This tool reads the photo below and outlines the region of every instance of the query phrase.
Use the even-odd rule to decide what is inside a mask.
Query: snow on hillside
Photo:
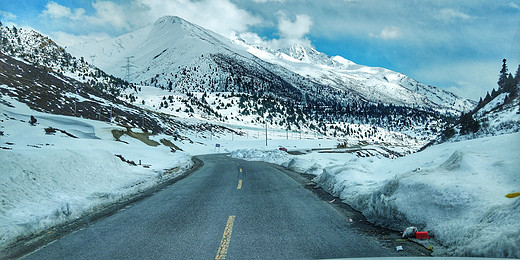
[[[160,144],[171,137],[164,135],[150,136],[157,144],[156,148],[126,134],[121,136],[119,141],[114,141],[113,130],[127,131],[126,129],[109,123],[68,116],[54,115],[38,112],[30,109],[24,104],[4,95],[0,97],[1,120],[0,133],[0,197],[0,245],[4,246],[21,236],[26,236],[72,220],[85,214],[92,213],[101,207],[142,191],[180,174],[192,166],[191,156],[179,151],[172,153],[170,147]],[[34,126],[29,123],[31,114],[37,120]],[[49,127],[53,127],[55,134],[45,134]],[[136,133],[143,133],[138,129],[132,129]],[[137,165],[131,165],[133,160]],[[171,172],[166,170],[174,168]]]
[[[505,102],[508,96],[508,93],[502,93],[478,111],[474,116],[481,122],[481,128],[477,133],[477,135],[484,136],[516,132],[520,131],[520,97],[517,97],[510,102]]]
[[[190,86],[197,87],[201,85],[208,89],[213,85],[241,84],[244,82],[228,82],[240,70],[254,68],[256,75],[247,75],[243,80],[262,79],[266,74],[273,74],[287,82],[295,88],[300,89],[317,84],[327,92],[347,93],[346,97],[366,100],[373,102],[431,109],[444,114],[456,114],[474,108],[474,103],[456,96],[452,93],[419,83],[405,75],[381,68],[373,68],[356,64],[341,57],[330,57],[311,48],[295,45],[277,51],[252,46],[239,39],[231,40],[201,27],[190,23],[178,17],[166,16],[157,20],[155,24],[140,30],[123,35],[119,37],[98,42],[89,42],[67,47],[67,51],[78,57],[94,57],[94,64],[114,75],[125,78],[127,72],[123,67],[128,66],[131,74],[129,80],[135,83],[167,87],[170,83],[179,90]],[[231,63],[233,68],[227,68]]]
[[[466,99],[462,99],[454,94],[436,87],[420,83],[402,74],[382,68],[369,67],[356,64],[340,56],[330,57],[311,48],[296,44],[292,46],[276,51],[264,47],[250,46],[241,41],[237,40],[237,44],[242,44],[249,52],[262,59],[280,66],[328,86],[340,89],[345,89],[361,95],[365,99],[371,102],[430,108],[442,113],[457,114],[463,111],[467,112],[475,106],[474,102]]]
[[[221,52],[248,55],[232,44],[231,40],[174,16],[164,16],[156,21],[153,25],[144,28],[137,31],[128,33],[117,38],[100,41],[83,43],[66,47],[67,51],[78,57],[89,57],[95,54],[94,63],[107,72],[126,79],[126,70],[121,67],[127,65],[127,57],[131,57],[131,82],[143,82],[160,74],[174,75],[178,71],[186,66],[194,66],[205,63],[204,54]],[[160,83],[166,85],[166,81]]]
[[[56,72],[72,78],[84,83],[87,82],[92,85],[97,85],[101,88],[123,88],[128,84],[120,79],[107,74],[87,62],[83,57],[79,58],[73,57],[63,47],[59,46],[51,39],[33,30],[13,27],[0,26],[0,51],[4,54],[20,60],[24,62],[49,68]]]
[[[265,127],[265,118],[254,113],[247,114],[243,112],[246,107],[252,107],[254,100],[243,101],[238,97],[225,92],[209,93],[192,92],[189,97],[183,94],[148,86],[137,86],[138,92],[128,89],[123,92],[124,95],[132,95],[134,104],[143,108],[174,116],[187,121],[198,122],[218,123],[226,127],[235,130],[236,139],[252,137],[260,138],[258,131],[264,132]],[[360,124],[340,122],[324,124],[326,131],[318,135],[306,127],[299,129],[292,128],[288,130],[286,125],[287,113],[283,113],[279,116],[272,116],[267,122],[270,134],[276,139],[293,139],[298,138],[301,131],[304,138],[325,138],[333,140],[345,140],[371,143],[378,142],[411,147],[409,149],[419,149],[429,138],[418,138],[405,134],[366,124]],[[210,133],[201,131],[200,135],[209,138]],[[203,105],[193,104],[194,100]],[[197,132],[190,135],[197,135]]]
[[[416,226],[429,232],[442,247],[435,246],[434,255],[445,255],[495,257],[520,257],[520,198],[505,198],[506,194],[520,191],[520,177],[518,173],[520,166],[520,132],[515,133],[437,145],[422,152],[395,159],[384,158],[379,156],[359,157],[355,153],[325,154],[316,152],[297,156],[278,151],[266,151],[246,149],[233,151],[231,156],[242,159],[266,161],[284,166],[296,171],[317,175],[315,182],[333,195],[340,197],[344,202],[363,212],[370,222],[400,231],[409,226]],[[425,241],[426,246],[434,244]]]

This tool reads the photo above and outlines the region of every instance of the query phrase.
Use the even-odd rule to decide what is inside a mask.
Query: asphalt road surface
[[[395,248],[387,245],[378,238],[360,230],[338,209],[318,196],[309,188],[277,167],[266,163],[244,161],[230,158],[224,155],[207,155],[198,157],[205,163],[200,170],[156,193],[88,226],[67,235],[26,256],[25,259],[288,259],[381,256],[403,256],[402,251],[397,253]]]

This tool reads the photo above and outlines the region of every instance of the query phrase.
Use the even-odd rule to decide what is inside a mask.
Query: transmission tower
[[[130,82],[131,68],[133,67],[137,67],[133,64],[132,59],[135,57],[133,56],[129,56],[124,58],[128,61],[126,61],[126,65],[122,66],[122,68],[126,69],[126,79],[129,83]]]

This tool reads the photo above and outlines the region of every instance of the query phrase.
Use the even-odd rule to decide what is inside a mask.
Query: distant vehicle
[[[283,147],[279,147],[279,150],[287,152],[287,148]]]

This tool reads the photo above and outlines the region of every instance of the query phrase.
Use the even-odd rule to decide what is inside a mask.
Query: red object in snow
[[[417,231],[416,234],[416,239],[428,239],[430,238],[427,231]]]

